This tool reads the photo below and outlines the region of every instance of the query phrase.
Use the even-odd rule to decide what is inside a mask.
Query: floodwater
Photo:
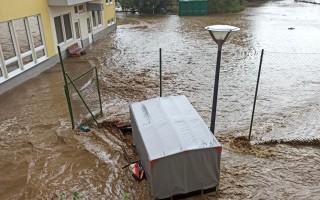
[[[258,143],[272,141],[306,141],[319,138],[319,125],[318,121],[320,72],[318,68],[320,48],[320,6],[286,0],[266,3],[247,8],[244,12],[236,14],[228,14],[200,17],[182,17],[171,15],[143,16],[118,14],[118,29],[110,35],[98,41],[87,49],[88,54],[76,59],[66,59],[66,65],[71,75],[77,67],[84,70],[97,65],[99,71],[104,113],[103,119],[109,121],[129,121],[128,107],[130,103],[159,95],[159,48],[162,48],[163,95],[186,95],[209,126],[210,120],[216,51],[216,46],[203,27],[213,24],[229,24],[240,27],[241,31],[232,35],[224,46],[220,79],[216,133],[217,138],[223,145],[221,169],[221,181],[219,193],[213,196],[195,197],[191,199],[320,199],[320,153],[318,143],[251,145],[244,141],[242,136],[247,134],[250,120],[261,49],[265,49],[256,115],[253,131],[253,142]],[[125,144],[111,132],[103,129],[95,129],[87,134],[71,131],[68,113],[64,95],[61,70],[58,65],[53,68],[2,95],[0,99],[0,199],[54,199],[64,195],[69,199],[75,191],[84,199],[123,199],[124,195],[131,199],[149,199],[147,182],[136,183],[131,177],[129,172],[120,168],[127,164],[122,149]]]

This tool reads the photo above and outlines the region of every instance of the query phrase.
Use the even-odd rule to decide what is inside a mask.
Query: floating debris
[[[84,132],[89,132],[90,131],[90,127],[88,126],[82,125],[84,126],[80,126],[79,129]]]

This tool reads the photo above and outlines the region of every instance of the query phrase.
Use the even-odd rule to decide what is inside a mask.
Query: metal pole
[[[75,128],[73,114],[72,106],[69,93],[68,85],[67,81],[66,74],[64,66],[62,57],[60,47],[58,46],[57,45],[58,51],[59,56],[62,69],[64,80],[65,86],[64,84],[64,89],[67,101],[69,111],[72,127],[73,130]]]
[[[210,130],[214,135],[215,127],[216,116],[217,102],[218,92],[219,78],[220,68],[221,60],[221,56],[222,44],[218,44],[218,48],[217,61],[216,66],[215,79],[214,90],[213,99],[212,110],[211,121]]]
[[[95,67],[96,82],[97,86],[98,93],[99,97],[100,111],[101,115],[103,113],[102,108],[101,94],[100,91],[99,82],[97,68]]]
[[[160,57],[160,97],[162,97],[162,50],[160,47],[159,52],[160,56],[159,54]]]
[[[96,123],[98,126],[99,124],[95,118],[93,114],[86,103],[82,96],[77,88],[74,84],[70,77],[69,76],[67,72],[66,75],[72,85],[76,91],[78,95],[82,101],[89,112],[93,119]]]
[[[264,49],[262,49],[261,54],[259,68],[257,82],[256,87],[254,100],[252,114],[251,120],[249,133],[249,137],[248,138],[250,142],[252,129],[254,116],[255,111],[255,107],[256,103],[258,90],[260,78],[262,63],[263,61]]]

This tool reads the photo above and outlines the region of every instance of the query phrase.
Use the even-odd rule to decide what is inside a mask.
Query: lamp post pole
[[[218,51],[217,58],[216,67],[215,78],[214,89],[212,107],[210,130],[211,131],[214,135],[215,127],[216,116],[217,106],[218,93],[219,79],[221,61],[222,47],[224,43],[228,38],[231,32],[239,31],[240,29],[236,27],[227,25],[212,25],[214,26],[210,26],[206,27],[206,28],[209,32],[213,40],[217,43],[218,47]]]
[[[222,44],[218,44],[218,50],[216,66],[215,79],[214,88],[213,99],[212,108],[211,119],[210,130],[214,135],[215,125],[216,116],[217,102],[218,93],[219,79],[220,70],[221,58]]]

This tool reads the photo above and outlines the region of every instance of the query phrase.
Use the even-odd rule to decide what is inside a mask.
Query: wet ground
[[[246,9],[243,13],[197,17],[159,16],[118,15],[118,30],[88,48],[86,55],[76,59],[66,59],[66,65],[69,72],[74,75],[93,66],[98,66],[104,111],[103,121],[129,121],[128,107],[130,103],[159,95],[159,48],[162,48],[163,73],[163,95],[186,95],[209,126],[214,72],[216,46],[203,27],[213,24],[230,24],[240,27],[241,31],[233,35],[224,46],[223,62],[221,70],[216,135],[224,148],[222,155],[220,192],[216,195],[207,197],[196,197],[191,199],[320,199],[320,153],[318,143],[253,145],[246,142],[242,136],[247,135],[250,119],[260,52],[263,47],[266,52],[260,90],[253,136],[253,141],[258,143],[268,141],[274,143],[291,137],[293,139],[307,135],[307,139],[319,138],[319,128],[317,114],[319,110],[319,70],[317,66],[320,50],[320,23],[319,18],[320,6],[290,1],[277,1]],[[129,171],[120,169],[127,164],[122,148],[127,145],[108,129],[96,129],[86,134],[72,131],[64,95],[62,73],[58,65],[1,96],[0,137],[0,199],[54,199],[64,194],[70,198],[75,191],[84,199],[122,199],[126,195],[130,199],[149,199],[147,182],[136,183],[130,176]]]

